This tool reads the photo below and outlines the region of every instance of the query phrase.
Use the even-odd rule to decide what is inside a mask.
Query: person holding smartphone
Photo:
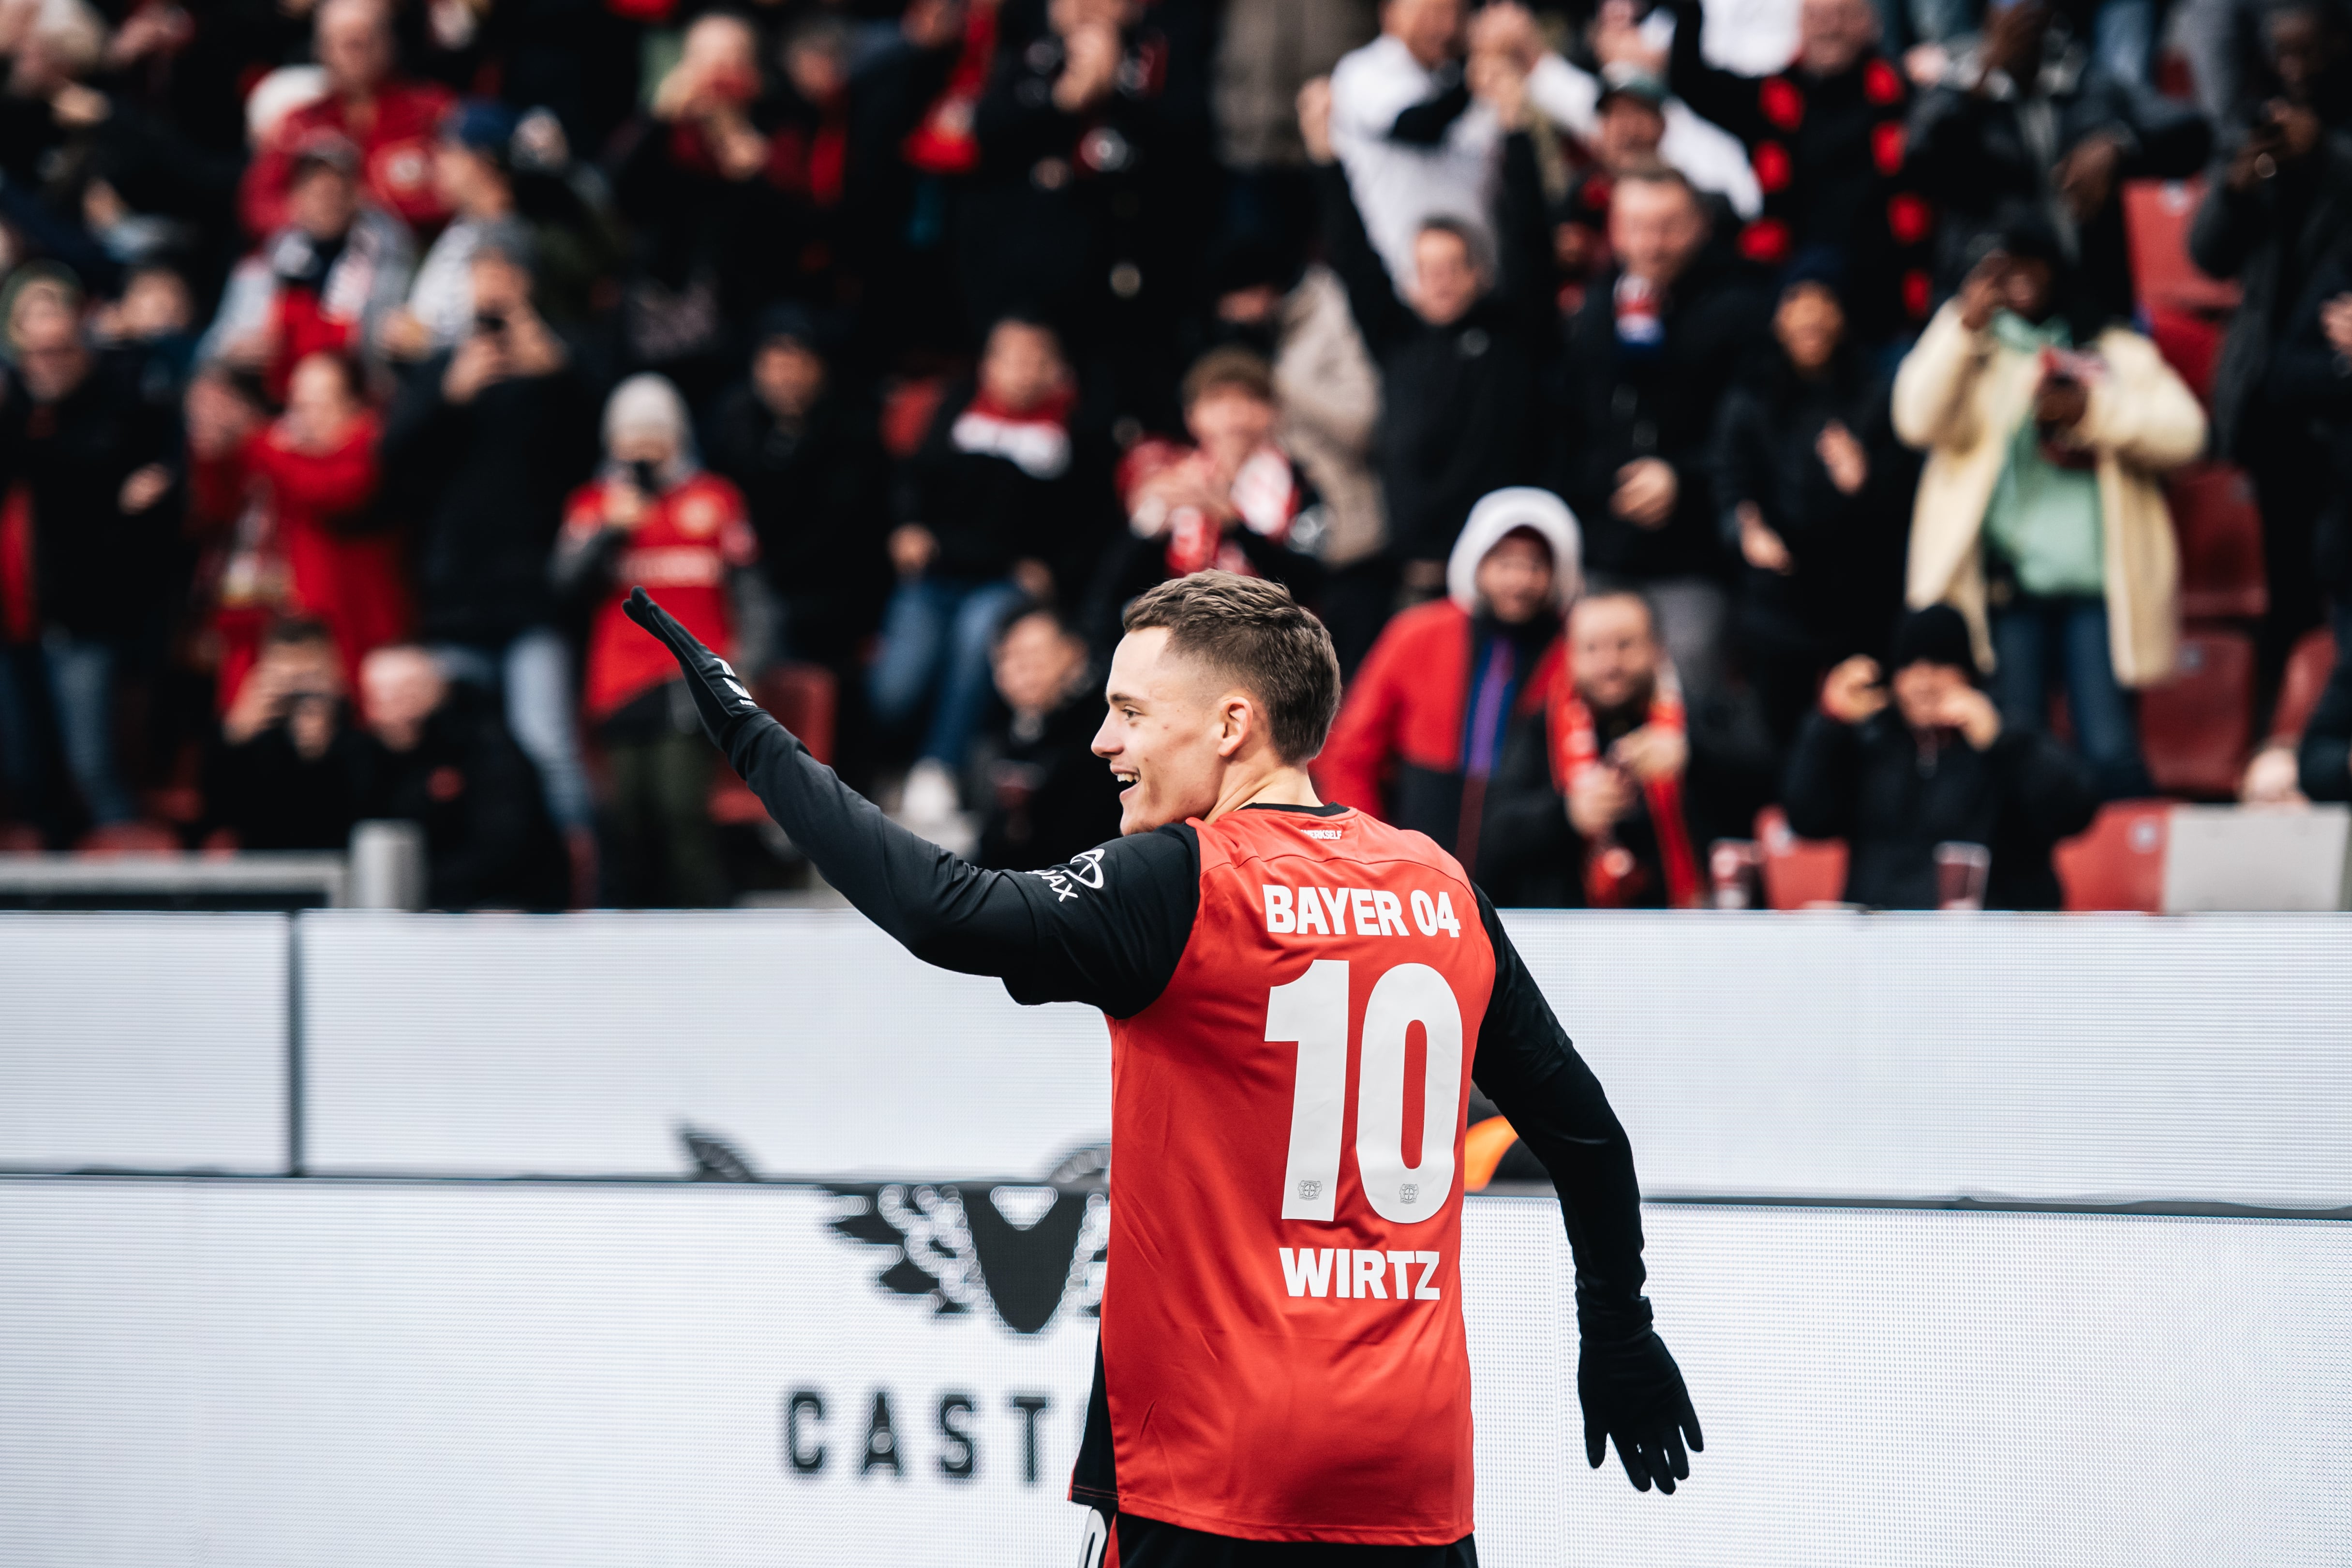
[[[667,651],[627,622],[620,605],[638,584],[660,592],[674,613],[705,642],[730,649],[740,668],[756,669],[745,635],[766,625],[764,589],[751,570],[759,554],[740,491],[699,465],[683,400],[672,384],[656,374],[638,374],[616,386],[604,409],[604,462],[594,479],[573,493],[555,552],[554,579],[566,598],[594,603],[585,665],[584,705],[608,762],[606,899],[622,904],[706,907],[727,902],[727,887],[708,804],[712,765],[683,682]]]
[[[2079,750],[2105,799],[2152,794],[2126,690],[2155,683],[2171,673],[2178,652],[2179,560],[2160,476],[2203,453],[2207,421],[2194,396],[2146,337],[2119,323],[2062,310],[2071,279],[2055,237],[2041,226],[2016,225],[1979,261],[1898,369],[1892,395],[1895,433],[1928,457],[1917,489],[1906,573],[1909,604],[1954,605],[1970,628],[1976,664],[1989,668],[2003,725],[2017,731],[2046,730],[2051,690],[2064,689]]]

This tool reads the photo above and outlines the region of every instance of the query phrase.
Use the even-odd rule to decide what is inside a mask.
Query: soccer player
[[[1153,587],[1126,611],[1095,750],[1122,782],[1120,838],[1045,872],[985,871],[900,828],[845,785],[751,698],[730,668],[638,590],[627,612],[677,655],[711,737],[826,880],[917,956],[951,970],[1001,977],[1016,1002],[1087,1002],[1107,1014],[1112,1042],[1114,1189],[1096,1378],[1071,1496],[1096,1510],[1087,1558],[1137,1568],[1338,1563],[1475,1568],[1471,1389],[1458,1276],[1465,1102],[1473,1075],[1556,1180],[1574,1254],[1587,1459],[1598,1468],[1612,1438],[1634,1487],[1673,1492],[1702,1436],[1678,1367],[1650,1325],[1635,1174],[1626,1135],[1481,894],[1430,838],[1317,800],[1307,773],[1337,710],[1340,677],[1328,634],[1276,584],[1207,571]]]

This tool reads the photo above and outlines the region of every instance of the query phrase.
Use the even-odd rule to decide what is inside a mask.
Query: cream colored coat
[[[1906,600],[1915,608],[1945,602],[1960,610],[1969,625],[1982,668],[1992,668],[1980,534],[1986,510],[2004,468],[2014,433],[2030,414],[2040,375],[2040,355],[2002,346],[1990,331],[1969,331],[1954,300],[1941,309],[1897,371],[1893,391],[1893,426],[1903,442],[1929,453],[1917,492],[1909,548]],[[2206,417],[2194,396],[2144,336],[2119,327],[2101,332],[2095,346],[2112,372],[2089,388],[2087,411],[2071,438],[2095,454],[2112,661],[2119,682],[2133,689],[2158,682],[2173,671],[2179,643],[2179,553],[2159,474],[2198,458],[2206,445]]]

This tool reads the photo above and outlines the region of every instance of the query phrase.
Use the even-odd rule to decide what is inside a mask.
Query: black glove
[[[1704,1450],[1702,1434],[1680,1370],[1661,1339],[1647,1325],[1620,1335],[1601,1334],[1589,1323],[1582,1339],[1578,1375],[1589,1465],[1598,1469],[1604,1462],[1609,1440],[1613,1437],[1630,1480],[1637,1490],[1647,1491],[1654,1481],[1663,1493],[1673,1494],[1676,1481],[1690,1475],[1684,1440],[1692,1453]]]
[[[722,752],[730,752],[730,742],[751,718],[763,713],[729,663],[704,646],[639,586],[634,589],[624,608],[631,619],[667,646],[677,660],[707,734]]]

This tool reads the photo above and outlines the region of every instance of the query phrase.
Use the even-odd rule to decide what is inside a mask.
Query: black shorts
[[[1118,1568],[1477,1568],[1475,1539],[1467,1536],[1449,1544],[1407,1546],[1243,1540],[1213,1535],[1159,1521],[1123,1515],[1118,1519]]]

